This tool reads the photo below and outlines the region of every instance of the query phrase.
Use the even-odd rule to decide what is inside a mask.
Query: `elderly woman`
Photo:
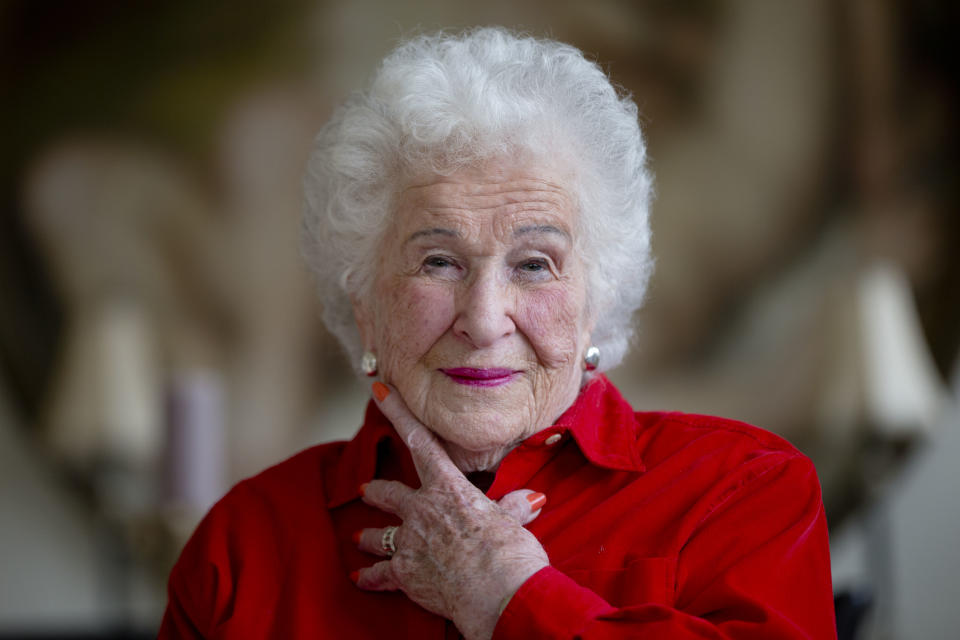
[[[616,93],[602,71],[569,45],[515,36],[501,29],[480,29],[458,36],[425,36],[403,44],[385,60],[368,90],[352,98],[319,134],[306,179],[305,245],[325,303],[325,321],[364,374],[377,376],[362,427],[352,441],[318,445],[236,486],[205,517],[172,572],[161,637],[258,638],[434,638],[453,637],[834,638],[826,522],[811,463],[781,438],[739,422],[677,413],[635,413],[601,372],[622,361],[650,271],[648,213],[651,185],[634,103]]]

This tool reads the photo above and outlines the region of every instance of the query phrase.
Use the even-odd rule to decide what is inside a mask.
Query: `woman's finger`
[[[359,531],[354,534],[354,540],[361,551],[382,557],[390,555],[383,545],[384,539],[384,534],[388,528],[367,528]],[[398,528],[394,536],[394,549],[400,549],[399,535],[400,531]]]
[[[546,503],[546,498],[545,494],[527,489],[520,489],[507,494],[498,501],[498,505],[509,515],[521,525],[525,525],[538,517]]]
[[[433,433],[422,424],[409,410],[400,396],[394,388],[378,381],[373,383],[372,389],[379,408],[390,421],[409,449],[421,480],[425,483],[439,475],[461,474]]]
[[[405,518],[416,491],[399,481],[378,480],[374,479],[361,487],[363,501],[367,504],[389,513]]]
[[[358,587],[365,590],[380,591],[394,591],[399,589],[400,587],[394,575],[390,561],[384,560],[364,569],[360,569],[351,576]]]

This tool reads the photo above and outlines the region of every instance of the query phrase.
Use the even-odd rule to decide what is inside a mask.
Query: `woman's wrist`
[[[530,578],[549,564],[542,562],[531,562],[521,574],[522,578],[515,586],[509,589],[505,596],[500,599],[496,612],[496,616],[493,622],[493,627],[490,628],[491,635],[503,613],[509,605],[513,598]]]

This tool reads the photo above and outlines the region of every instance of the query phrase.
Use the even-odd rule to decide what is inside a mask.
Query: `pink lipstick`
[[[472,368],[460,367],[458,368],[443,368],[439,370],[459,384],[471,386],[480,386],[489,387],[502,385],[510,381],[516,372],[515,370],[503,368]]]

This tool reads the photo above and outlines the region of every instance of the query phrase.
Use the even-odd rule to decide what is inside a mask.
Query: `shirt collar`
[[[616,388],[604,375],[598,375],[585,386],[575,402],[557,421],[554,426],[531,437],[535,438],[553,429],[568,430],[587,459],[599,466],[620,470],[645,471],[637,446],[637,425],[633,409]]]
[[[569,432],[586,458],[598,466],[620,470],[641,471],[645,470],[637,448],[637,427],[633,410],[616,388],[604,375],[597,375],[583,388],[574,403],[553,425],[529,437],[523,444],[537,447],[556,434],[564,435]],[[405,446],[389,422],[371,400],[367,406],[364,423],[354,439],[345,444],[337,463],[331,466],[326,482],[328,489],[327,508],[334,508],[359,497],[359,486],[375,477],[378,467],[378,455],[396,455],[401,457],[400,467],[408,474],[413,468],[413,463]]]
[[[327,487],[327,507],[332,509],[360,497],[360,486],[376,477],[378,458],[384,446],[389,446],[393,452],[409,461],[411,467],[413,462],[405,446],[391,424],[371,399],[367,406],[363,424],[354,438],[345,444],[337,462],[329,467],[329,475],[324,479]]]

